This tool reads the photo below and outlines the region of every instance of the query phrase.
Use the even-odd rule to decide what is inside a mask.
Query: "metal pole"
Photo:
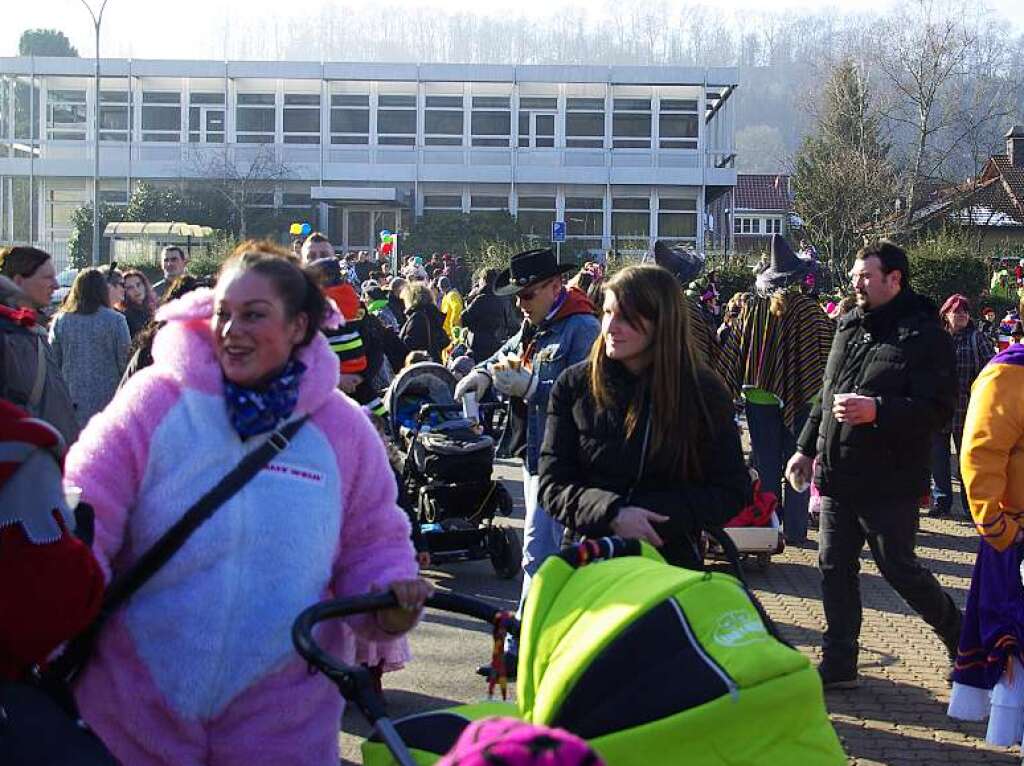
[[[101,233],[99,231],[99,184],[100,162],[100,33],[103,14],[108,0],[103,0],[98,16],[93,11],[86,0],[80,0],[89,12],[93,22],[95,31],[94,95],[94,161],[93,184],[93,228],[91,261],[93,266],[99,266],[99,245]]]

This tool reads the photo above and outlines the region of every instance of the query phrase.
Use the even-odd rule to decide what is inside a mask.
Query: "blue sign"
[[[551,242],[566,242],[566,223],[563,221],[553,221],[551,227]]]

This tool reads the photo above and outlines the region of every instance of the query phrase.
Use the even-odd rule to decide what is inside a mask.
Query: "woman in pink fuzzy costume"
[[[413,626],[431,587],[418,578],[408,521],[396,504],[396,491],[382,443],[359,406],[338,391],[338,362],[318,328],[330,310],[313,280],[270,245],[244,243],[223,269],[215,290],[199,290],[162,308],[156,319],[166,322],[153,343],[154,364],[132,378],[104,411],[92,419],[67,458],[67,481],[79,486],[96,511],[96,555],[108,578],[122,573],[191,506],[275,429],[294,418],[310,416],[287,448],[215,513],[107,625],[75,691],[84,717],[122,762],[133,765],[337,764],[342,699],[326,678],[310,674],[291,646],[290,623],[303,608],[325,597],[353,595],[389,586],[403,607],[329,626],[319,637],[337,656],[354,662],[357,646],[398,662],[405,658],[398,636]]]

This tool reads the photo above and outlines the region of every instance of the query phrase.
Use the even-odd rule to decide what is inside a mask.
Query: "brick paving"
[[[863,766],[883,764],[894,766],[932,764],[1020,764],[1020,751],[990,747],[984,742],[985,724],[954,721],[945,715],[949,692],[945,678],[948,667],[945,650],[936,636],[881,577],[866,548],[861,560],[861,592],[865,609],[861,640],[860,672],[863,682],[858,690],[829,692],[826,696],[831,718],[852,764]],[[750,582],[787,639],[817,663],[824,621],[816,561],[816,545],[808,548],[792,548],[774,558],[765,572],[751,571]],[[962,609],[965,601],[978,540],[972,526],[963,520],[922,518],[917,550],[922,563],[933,572]]]

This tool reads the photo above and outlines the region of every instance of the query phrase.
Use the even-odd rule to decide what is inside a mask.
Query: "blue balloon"
[[[387,229],[382,229],[384,230],[381,230],[379,235],[381,239],[385,239],[391,235],[391,231]]]
[[[303,223],[301,227],[301,234],[305,236],[310,234],[312,230],[310,223]]]

